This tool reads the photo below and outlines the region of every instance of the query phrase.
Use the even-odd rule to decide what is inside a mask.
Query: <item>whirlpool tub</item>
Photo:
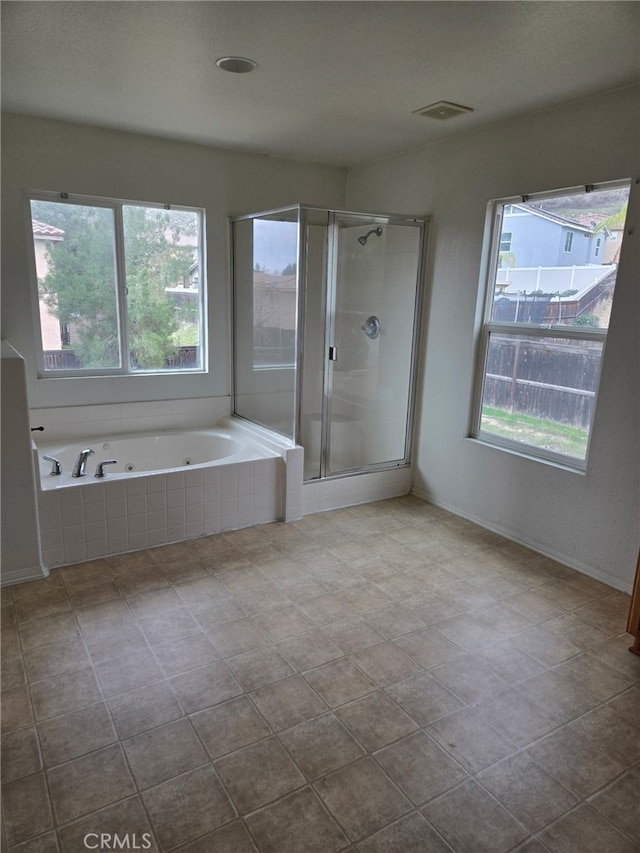
[[[39,476],[38,501],[42,557],[45,567],[72,563],[282,519],[291,520],[302,515],[302,448],[287,443],[282,447],[252,432],[230,417],[213,428],[114,436],[105,435],[54,443],[38,440],[34,448]],[[84,477],[71,476],[80,451],[94,450],[87,458]],[[44,455],[58,459],[62,474],[51,474],[54,463],[43,459]],[[95,478],[97,465],[112,460],[117,463],[104,466],[105,477]]]
[[[279,454],[229,430],[217,429],[203,429],[93,438],[64,443],[52,443],[38,442],[40,481],[43,490],[85,484],[95,477],[95,472],[99,463],[108,462],[102,469],[106,480],[129,479],[133,476],[164,473],[181,469],[210,467],[271,458]],[[72,477],[75,462],[80,452],[87,449],[94,451],[87,458],[84,477]],[[62,471],[61,475],[52,473],[56,463],[44,459],[45,455],[56,459]]]

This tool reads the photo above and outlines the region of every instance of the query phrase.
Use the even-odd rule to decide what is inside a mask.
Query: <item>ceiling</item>
[[[380,158],[508,117],[632,83],[640,78],[640,3],[567,0],[563,2],[427,2],[423,0],[356,0],[191,2],[37,2],[14,0],[2,3],[2,88],[3,110],[137,132],[217,146],[343,166]],[[474,108],[474,112],[443,122],[412,115],[412,111],[442,99]],[[260,65],[251,74],[233,75],[216,68],[215,59],[229,54],[250,57]]]

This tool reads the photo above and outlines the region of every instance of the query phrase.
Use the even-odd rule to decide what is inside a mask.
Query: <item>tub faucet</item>
[[[52,467],[50,473],[52,475],[61,475],[62,471],[61,464],[58,459],[52,456],[48,455],[43,455],[42,459],[52,463]]]
[[[117,464],[117,460],[106,460],[98,463],[95,472],[94,476],[97,478],[105,478],[106,474],[104,470],[104,466],[107,465]]]
[[[81,451],[74,464],[72,473],[72,477],[76,478],[85,476],[86,471],[85,471],[87,459],[90,455],[94,455],[94,450],[89,448],[88,448]]]

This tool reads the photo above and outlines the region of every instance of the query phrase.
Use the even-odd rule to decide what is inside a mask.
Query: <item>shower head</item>
[[[367,242],[370,235],[374,234],[378,237],[382,235],[383,231],[381,227],[376,228],[371,230],[364,235],[357,238],[359,243],[364,246]]]

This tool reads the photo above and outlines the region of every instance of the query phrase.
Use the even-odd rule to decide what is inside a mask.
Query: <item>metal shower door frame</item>
[[[422,317],[427,232],[430,221],[428,217],[414,218],[392,214],[335,210],[328,210],[327,269],[325,312],[325,331],[323,369],[323,386],[320,467],[320,479],[336,478],[408,466],[411,462],[411,452],[413,444],[413,427],[415,408],[417,370],[419,357],[418,346]],[[395,225],[420,228],[416,274],[412,334],[411,358],[408,381],[408,394],[405,427],[405,445],[403,458],[353,467],[333,472],[329,472],[331,436],[331,409],[333,394],[333,374],[335,361],[330,358],[331,348],[335,346],[336,320],[336,306],[338,283],[339,221],[352,220],[354,224]],[[302,414],[300,405],[300,424]]]
[[[319,466],[320,480],[406,467],[410,464],[413,441],[413,427],[416,399],[416,384],[419,356],[418,347],[420,335],[426,262],[427,240],[430,217],[414,217],[393,213],[332,209],[317,205],[296,203],[249,214],[230,217],[230,245],[234,247],[232,233],[233,225],[237,222],[297,211],[298,220],[297,287],[296,320],[296,375],[294,395],[293,442],[301,445],[303,412],[304,351],[307,279],[307,211],[327,212],[327,272],[325,284],[325,316],[321,442]],[[335,306],[337,290],[337,264],[339,237],[338,221],[343,218],[377,225],[400,225],[420,228],[413,319],[411,360],[409,373],[404,458],[355,467],[329,474],[331,400],[333,384],[332,370],[329,359],[329,347],[335,333]],[[236,304],[234,258],[232,250],[231,255],[232,290],[231,303],[232,320],[231,327],[232,364],[231,385],[234,413],[236,406],[236,340],[235,317]]]

